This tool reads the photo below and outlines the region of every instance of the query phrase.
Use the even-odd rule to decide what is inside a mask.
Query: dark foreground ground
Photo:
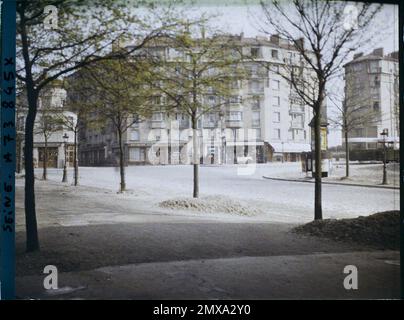
[[[304,299],[399,298],[399,251],[377,250],[370,247],[340,243],[315,237],[307,237],[291,232],[292,225],[245,223],[214,223],[206,221],[194,223],[139,223],[45,228],[40,230],[42,248],[39,253],[24,253],[24,233],[20,232],[17,236],[18,257],[17,266],[17,293],[20,298],[58,299],[273,299],[281,298]],[[59,290],[44,290],[43,285],[43,268],[50,264],[57,266],[59,271]],[[344,275],[343,270],[346,265],[356,265],[359,273],[359,289],[347,291],[343,286]]]
[[[164,212],[141,209],[148,204],[147,199],[141,196],[121,195],[101,188],[79,187],[75,188],[62,183],[37,181],[36,188],[37,205],[41,251],[25,254],[23,183],[18,184],[16,189],[17,229],[17,295],[23,299],[258,299],[306,299],[399,298],[399,251],[387,246],[375,246],[368,243],[358,243],[351,240],[343,242],[315,236],[293,232],[295,224],[271,222],[257,217],[243,217],[228,215],[210,215],[170,211]],[[58,268],[59,282],[57,290],[44,290],[44,267],[51,264]],[[343,271],[346,265],[355,265],[358,270],[358,290],[346,290],[342,284],[346,275]],[[289,216],[298,216],[302,211],[289,209]],[[279,186],[275,181],[271,187]],[[277,213],[271,208],[270,213]]]

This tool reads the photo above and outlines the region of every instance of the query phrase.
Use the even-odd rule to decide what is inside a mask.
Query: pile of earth
[[[167,200],[159,203],[160,207],[179,210],[189,210],[202,212],[217,213],[225,213],[244,216],[253,216],[260,213],[258,209],[246,203],[222,196],[205,196],[207,197],[195,198],[179,198]]]
[[[386,249],[399,249],[400,245],[400,211],[387,211],[378,213],[365,217],[361,216],[357,218],[349,219],[333,219],[317,220],[294,228],[292,231],[300,234],[321,237],[331,239],[336,241],[353,242],[369,246]]]

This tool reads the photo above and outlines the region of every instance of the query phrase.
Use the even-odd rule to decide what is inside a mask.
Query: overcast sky
[[[246,37],[254,37],[258,35],[263,35],[257,26],[256,19],[260,12],[260,6],[254,1],[248,1],[249,5],[243,5],[244,0],[229,0],[221,1],[220,5],[214,4],[220,1],[204,0],[199,0],[193,9],[191,15],[203,12],[219,16],[211,23],[216,27],[225,32],[236,34],[243,32]],[[377,42],[377,47],[383,47],[386,54],[398,50],[398,5],[385,5],[378,16],[376,23],[383,27],[384,33],[382,40]],[[340,130],[330,129],[329,140],[329,146],[341,145],[341,134]],[[375,48],[370,46],[360,50],[367,54]]]

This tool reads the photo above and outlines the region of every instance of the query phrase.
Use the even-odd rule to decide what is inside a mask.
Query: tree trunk
[[[345,155],[346,167],[346,178],[350,177],[349,176],[349,144],[348,131],[346,127],[345,128],[344,132],[345,138],[345,149],[346,157]]]
[[[78,169],[77,152],[77,131],[75,128],[74,133],[74,157],[73,161],[74,169],[74,185],[77,186],[78,184]]]
[[[314,202],[315,208],[315,220],[322,220],[322,188],[321,183],[322,179],[321,156],[321,112],[319,106],[315,116],[315,204]]]
[[[22,159],[22,139],[20,135],[20,134],[17,133],[17,138],[16,155],[17,159],[16,160],[17,164],[16,168],[16,172],[20,174],[21,173]]]
[[[25,161],[24,160],[25,176],[25,190],[24,188],[25,198],[24,202],[25,206],[26,234],[26,248],[27,252],[30,252],[39,250],[39,245],[36,216],[35,195],[35,178],[34,173],[33,150],[33,138],[34,124],[37,111],[37,95],[31,86],[27,85],[28,108],[28,112],[26,120],[25,141],[24,155]]]
[[[25,173],[24,203],[25,207],[26,233],[26,248],[27,252],[35,251],[39,250],[39,245],[37,225],[35,199],[35,182],[33,156],[33,138],[34,126],[37,110],[38,93],[35,88],[32,75],[32,65],[29,54],[29,44],[27,35],[25,15],[24,12],[24,4],[23,4],[19,13],[20,18],[19,25],[22,44],[22,53],[24,61],[25,73],[25,80],[28,105],[28,112],[26,120],[25,133],[24,163]]]
[[[192,119],[193,139],[193,198],[198,198],[199,196],[199,150],[198,146],[197,125],[197,121],[196,116],[193,116]]]
[[[125,176],[124,157],[124,150],[122,140],[122,132],[119,130],[118,129],[119,155],[120,174],[120,181],[121,179],[120,186],[120,190],[121,192],[125,191],[126,187]]]
[[[44,136],[44,147],[43,164],[43,174],[42,178],[43,180],[47,180],[47,170],[48,152],[48,141],[46,134]]]

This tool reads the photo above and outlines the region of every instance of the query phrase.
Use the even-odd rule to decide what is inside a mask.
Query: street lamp
[[[282,148],[282,163],[284,163],[284,142],[283,141],[281,142]]]
[[[226,163],[226,142],[225,123],[225,113],[222,111],[220,111],[219,114],[221,130],[221,140],[222,138],[221,147],[221,163],[224,164]]]
[[[388,129],[383,129],[383,131],[379,134],[383,136],[383,178],[382,185],[386,185],[388,184],[387,179],[387,170],[386,166],[387,160],[387,153],[386,142],[386,138],[388,135]]]
[[[69,136],[68,136],[66,132],[63,136],[64,144],[64,156],[65,156],[64,160],[63,175],[62,182],[67,182],[67,169],[66,165],[67,159],[67,144]]]

